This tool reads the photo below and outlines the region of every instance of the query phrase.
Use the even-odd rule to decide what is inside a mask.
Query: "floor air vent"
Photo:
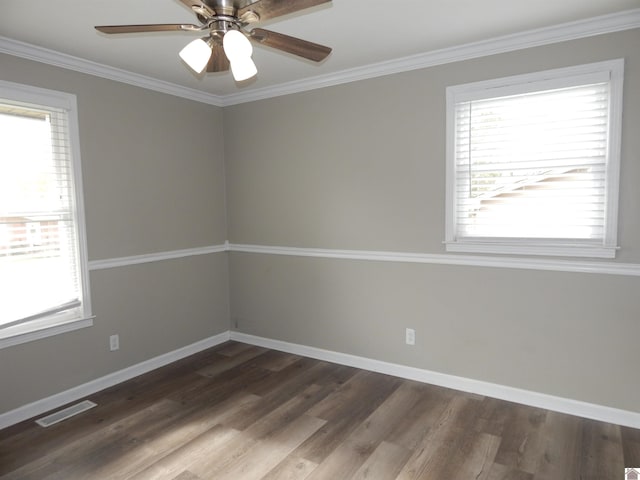
[[[43,427],[47,427],[62,421],[97,406],[97,403],[86,400],[37,420],[36,423]]]

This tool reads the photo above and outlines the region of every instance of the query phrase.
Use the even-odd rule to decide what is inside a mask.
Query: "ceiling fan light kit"
[[[324,60],[331,53],[331,48],[301,39],[260,28],[246,29],[248,25],[295,12],[314,6],[331,2],[331,0],[179,0],[195,13],[201,25],[179,24],[124,25],[96,26],[96,30],[108,34],[175,31],[208,32],[209,36],[194,40],[185,46],[179,53],[180,58],[196,73],[226,71],[230,69],[235,80],[239,82],[251,78],[257,74],[257,68],[252,59],[253,49],[251,41],[317,62]]]
[[[179,53],[179,55],[186,64],[199,75],[204,70],[207,65],[212,54],[212,49],[204,39],[196,39],[185,46]]]
[[[230,67],[235,80],[240,81],[249,79],[257,74],[257,68],[251,57],[253,53],[253,48],[249,40],[244,34],[237,30],[230,30],[224,34],[223,41],[223,49],[230,63]]]
[[[243,34],[236,30],[230,30],[223,36],[223,45],[225,53],[230,61],[232,62],[236,59],[251,57],[253,49],[248,39]]]
[[[251,58],[242,58],[230,62],[230,68],[233,76],[236,81],[240,82],[251,78],[257,75],[257,68],[255,64]]]

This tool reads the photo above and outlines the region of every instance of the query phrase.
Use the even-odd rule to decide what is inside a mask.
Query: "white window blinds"
[[[83,314],[83,284],[79,242],[68,114],[63,108],[0,100],[0,289],[3,299],[0,309],[0,329],[47,317],[81,318]]]
[[[617,159],[612,159],[611,130],[612,96],[611,73],[607,71],[549,80],[531,81],[496,88],[468,90],[455,95],[452,107],[453,133],[451,137],[449,181],[452,228],[448,232],[448,242],[485,244],[540,245],[599,247],[615,247],[614,219],[617,196],[617,169]]]

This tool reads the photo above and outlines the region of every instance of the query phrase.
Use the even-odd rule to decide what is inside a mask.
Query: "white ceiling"
[[[8,38],[214,95],[226,96],[330,74],[338,74],[346,70],[535,29],[636,9],[640,7],[640,0],[340,0],[258,25],[283,33],[333,47],[333,52],[324,62],[317,64],[261,46],[256,46],[253,57],[259,72],[257,79],[237,85],[228,72],[196,76],[178,59],[178,53],[189,41],[198,37],[198,33],[176,32],[109,36],[96,32],[93,25],[161,23],[198,23],[193,14],[178,0],[40,0],[18,1],[0,0],[0,35]],[[638,10],[628,13],[637,16]]]

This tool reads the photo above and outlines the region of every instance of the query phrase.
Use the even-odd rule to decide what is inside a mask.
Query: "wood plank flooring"
[[[400,480],[419,479],[448,480],[622,480],[625,467],[640,466],[640,431],[456,391],[238,343],[229,342],[88,397],[99,406],[46,429],[28,421],[0,431],[0,479],[263,480]]]

